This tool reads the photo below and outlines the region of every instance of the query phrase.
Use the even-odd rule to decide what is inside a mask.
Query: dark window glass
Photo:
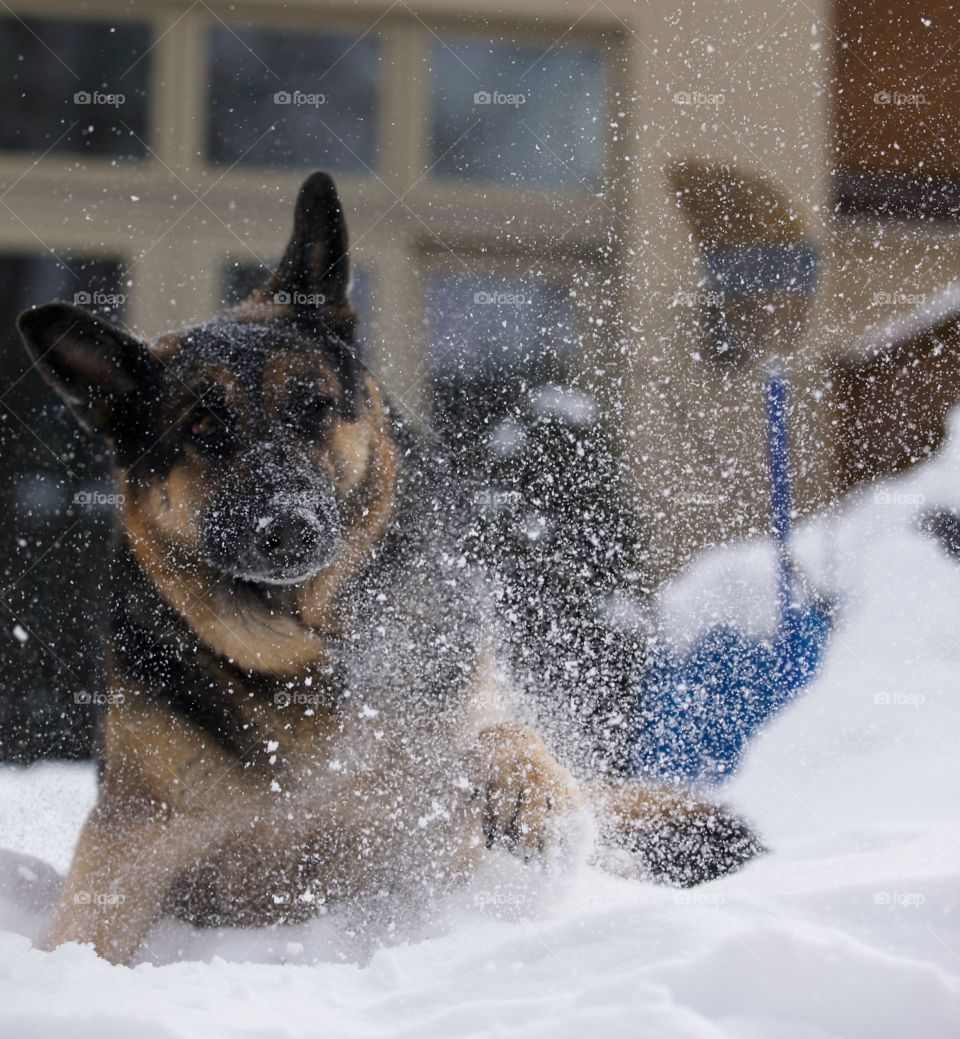
[[[251,262],[232,262],[225,266],[223,272],[221,302],[223,306],[232,306],[241,302],[253,292],[265,284],[271,275],[270,271],[262,264]]]
[[[0,254],[0,759],[28,760],[38,756],[82,756],[89,752],[93,714],[91,702],[103,689],[100,626],[107,613],[105,578],[112,512],[110,480],[104,453],[97,443],[80,431],[63,404],[32,367],[15,328],[16,315],[25,307],[55,299],[80,302],[108,316],[121,313],[124,301],[119,261],[66,258],[66,266],[49,257]]]
[[[564,45],[548,51],[542,46],[507,47],[475,42],[452,42],[446,46],[435,42],[430,55],[432,74],[432,173],[442,176],[566,186],[593,186],[603,173],[603,115],[604,69],[598,52]]]
[[[372,36],[358,40],[348,35],[318,35],[259,29],[231,29],[216,26],[209,34],[208,45],[210,85],[207,153],[213,162],[276,167],[318,166],[339,171],[361,170],[376,165],[376,97],[380,55],[379,43]]]
[[[17,18],[4,14],[0,21],[0,149],[82,153],[121,157],[144,157],[148,138],[148,109],[146,93],[149,73],[151,34],[147,25],[52,18]]]
[[[429,366],[433,380],[434,409],[437,422],[462,432],[485,422],[487,414],[506,411],[536,383],[565,378],[569,362],[576,355],[578,338],[574,303],[565,287],[550,281],[519,278],[493,279],[479,283],[472,275],[443,274],[428,280],[426,305],[429,336]]]
[[[223,285],[222,302],[224,306],[231,306],[240,302],[255,290],[265,284],[271,274],[263,265],[255,263],[234,262],[225,266],[223,274]],[[369,342],[375,333],[374,288],[372,275],[362,267],[353,266],[350,299],[359,319],[358,336],[361,343]]]

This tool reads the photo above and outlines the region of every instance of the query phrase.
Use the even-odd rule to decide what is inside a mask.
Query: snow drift
[[[128,1037],[313,1036],[528,1036],[773,1037],[944,1036],[960,1034],[960,665],[960,567],[918,529],[918,514],[929,506],[960,507],[960,428],[939,457],[898,480],[862,491],[835,515],[810,521],[798,534],[797,555],[818,590],[841,597],[841,617],[822,672],[809,691],[763,730],[724,795],[753,820],[773,850],[739,874],[687,892],[623,881],[586,868],[555,885],[513,861],[494,858],[469,887],[437,908],[429,922],[361,962],[334,918],[261,931],[198,931],[166,921],[155,928],[135,969],[112,967],[77,945],[42,954],[32,946],[44,927],[79,826],[95,795],[92,767],[58,764],[0,769],[0,985],[0,1035]],[[760,633],[774,614],[774,555],[763,543],[714,551],[663,594],[663,625],[679,644],[720,620]]]

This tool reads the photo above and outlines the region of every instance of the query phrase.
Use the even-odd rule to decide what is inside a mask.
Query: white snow
[[[590,395],[566,386],[548,385],[538,388],[532,395],[532,404],[534,412],[543,417],[562,417],[573,423],[585,424],[593,421],[596,413],[597,403]]]
[[[167,921],[153,930],[144,962],[132,969],[112,967],[78,945],[43,954],[31,946],[43,927],[82,817],[95,796],[91,767],[53,763],[0,770],[0,948],[0,1035],[15,1037],[288,1037],[570,1036],[783,1039],[960,1036],[960,567],[915,528],[918,511],[935,504],[960,506],[960,433],[937,459],[895,482],[863,492],[835,515],[811,521],[798,534],[798,555],[814,586],[842,597],[840,620],[821,674],[806,694],[763,731],[724,795],[750,816],[773,850],[740,874],[692,891],[674,891],[609,877],[586,868],[554,886],[513,861],[493,859],[469,889],[437,908],[430,924],[358,964],[332,913],[304,926],[252,932],[195,932]],[[679,643],[721,619],[761,632],[774,612],[773,556],[767,545],[750,544],[712,553],[663,595],[664,623]]]

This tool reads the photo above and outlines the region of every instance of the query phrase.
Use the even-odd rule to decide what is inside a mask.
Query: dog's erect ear
[[[310,296],[308,305],[316,306],[319,297],[326,306],[347,307],[349,277],[348,238],[342,206],[333,180],[327,173],[315,172],[302,185],[296,202],[293,232],[273,282],[274,289],[289,294],[293,303]]]
[[[99,433],[109,433],[114,419],[122,402],[129,401],[148,374],[157,364],[143,343],[80,307],[62,303],[50,303],[22,313],[18,319],[19,331],[37,367],[68,404],[86,428]]]

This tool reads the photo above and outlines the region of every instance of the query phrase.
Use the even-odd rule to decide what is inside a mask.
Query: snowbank
[[[773,851],[740,874],[687,893],[658,889],[583,870],[552,892],[513,862],[493,861],[472,887],[438,909],[429,926],[359,965],[334,921],[256,932],[200,932],[166,922],[151,934],[145,962],[133,969],[115,968],[75,945],[45,955],[32,947],[46,920],[71,844],[95,791],[90,767],[47,764],[0,774],[0,954],[0,1035],[125,1037],[461,1036],[760,1037],[930,1037],[960,1035],[960,693],[960,567],[915,528],[920,508],[960,505],[960,437],[954,437],[940,458],[894,483],[862,493],[838,514],[806,525],[797,552],[816,587],[842,597],[841,622],[817,682],[761,734],[725,795],[755,821]],[[773,559],[764,545],[743,545],[711,554],[664,594],[664,622],[679,643],[720,619],[760,632],[773,612]]]

